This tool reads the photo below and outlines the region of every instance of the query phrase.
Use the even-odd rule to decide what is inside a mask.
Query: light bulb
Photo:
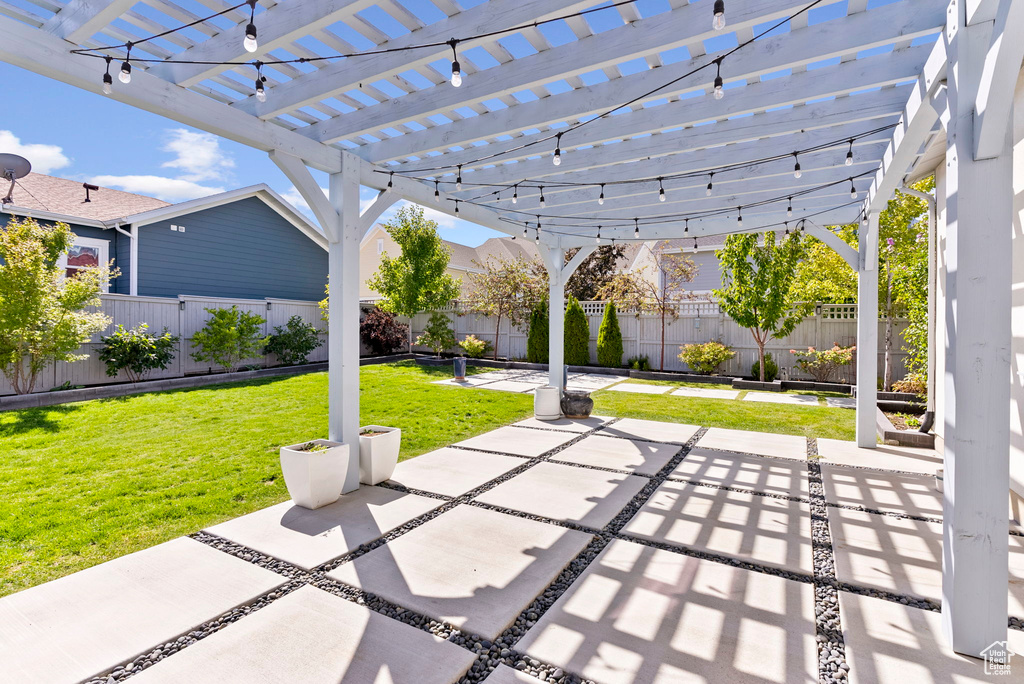
[[[461,86],[463,81],[459,62],[456,60],[452,62],[451,82],[452,86],[457,87]]]
[[[721,76],[717,76],[714,83],[714,88],[713,95],[714,99],[719,100],[724,97],[724,92],[723,88],[724,84],[723,80]]]
[[[738,228],[743,226],[743,222],[742,215],[738,213],[737,224]]]
[[[851,186],[851,190],[850,195],[851,199],[857,199],[858,194],[856,188],[853,186]]]
[[[666,194],[664,189],[662,188],[659,193],[659,201],[661,202],[665,202],[666,200]]]
[[[845,166],[849,166],[848,167],[853,165],[853,156],[852,149],[847,153],[845,161]]]
[[[556,167],[560,165],[562,160],[561,157],[561,152],[560,148],[556,148],[553,158],[553,163]]]
[[[515,191],[512,198],[512,203],[517,205],[518,199],[517,191]]]
[[[726,26],[725,17],[725,13],[724,0],[716,0],[714,4],[714,13],[712,26],[714,30],[720,31]]]
[[[599,197],[598,200],[599,205],[604,205],[605,201],[604,187],[602,184],[601,188],[601,192]]]
[[[460,201],[456,200],[455,205],[455,210],[454,212],[457,216],[460,212],[459,207],[459,202]]]
[[[262,83],[260,83],[256,90],[256,97],[258,101],[262,103],[266,101],[266,94],[265,90],[262,85]]]
[[[694,238],[694,242],[692,250],[694,254],[698,252],[698,247],[697,238]]]
[[[112,76],[108,73],[103,74],[103,81],[102,90],[104,94],[108,95],[112,94]]]
[[[802,171],[799,163],[798,161],[795,165],[794,170],[794,178],[798,179],[802,177]]]
[[[462,188],[462,181],[461,170],[457,176],[456,183],[456,190],[461,192]]]
[[[129,84],[131,81],[131,72],[132,68],[130,63],[126,60],[122,65],[121,70],[118,76],[119,81],[125,84]]]
[[[547,205],[546,204],[545,198],[543,192],[543,187],[540,187],[540,192],[539,205],[542,209],[543,208]]]
[[[791,201],[791,199],[787,207],[787,218],[792,218],[793,214],[793,210],[792,206]]]
[[[637,227],[635,227],[634,233],[634,237],[637,238],[641,237],[640,236],[639,228]]]
[[[600,233],[600,228],[599,226],[595,240],[596,244],[600,244],[601,240]]]
[[[710,180],[709,182],[706,189],[706,196],[710,197],[712,195],[713,189],[713,184]]]
[[[523,235],[524,239],[528,237],[528,228],[524,225]]]
[[[256,52],[258,48],[257,37],[257,29],[253,23],[249,23],[245,30],[245,37],[243,41],[243,46],[246,51],[252,53]]]

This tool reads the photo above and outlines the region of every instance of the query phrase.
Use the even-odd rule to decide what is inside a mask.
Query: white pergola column
[[[946,28],[949,121],[946,158],[946,314],[944,388],[945,451],[942,619],[946,638],[956,652],[976,657],[991,643],[1007,639],[1009,429],[1010,369],[1013,210],[1012,151],[1009,122],[1005,122],[991,157],[981,160],[975,158],[976,127],[980,124],[975,106],[994,23],[989,20],[967,25],[968,3],[956,3],[957,14]]]
[[[329,413],[328,423],[329,439],[350,445],[350,458],[343,493],[353,491],[359,487],[359,402],[360,396],[359,367],[359,326],[360,320],[359,297],[359,248],[362,235],[359,218],[359,160],[350,155],[343,155],[342,171],[330,175],[329,192],[330,202],[336,214],[333,230],[327,230],[329,242],[329,366],[328,385]]]
[[[545,260],[549,278],[549,385],[564,390],[563,384],[564,368],[564,332],[565,306],[563,265],[565,250],[559,246],[545,250],[546,254]]]
[[[877,400],[878,290],[877,255],[878,229],[878,215],[870,215],[867,227],[862,228],[859,250],[858,291],[857,383],[856,412],[856,441],[860,448],[875,448],[877,441],[876,418]]]

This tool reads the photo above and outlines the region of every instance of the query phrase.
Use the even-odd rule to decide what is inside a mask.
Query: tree
[[[569,297],[564,320],[564,358],[566,365],[588,366],[590,362],[589,340],[590,336],[590,330],[587,317],[578,300],[573,297]]]
[[[460,295],[461,280],[447,273],[451,253],[444,245],[437,232],[437,222],[425,219],[422,207],[410,205],[401,209],[383,226],[401,249],[401,254],[393,258],[385,252],[381,256],[380,266],[367,282],[368,286],[382,296],[377,304],[380,308],[393,314],[410,318],[422,311],[433,311],[441,308]]]
[[[839,304],[857,303],[858,274],[838,253],[825,243],[813,237],[804,236],[805,255],[798,265],[794,287],[794,297],[800,301]],[[858,242],[858,223],[833,228],[833,232],[856,249]]]
[[[638,316],[642,313],[659,315],[661,324],[661,355],[659,369],[664,371],[665,349],[665,333],[666,323],[669,318],[673,320],[678,317],[677,305],[688,297],[684,288],[697,275],[699,268],[692,260],[680,251],[670,251],[667,242],[660,242],[651,251],[648,263],[636,271],[615,274],[599,292],[600,298],[613,300],[621,304],[623,310],[631,310]]]
[[[520,257],[511,260],[491,255],[482,264],[474,262],[483,271],[469,274],[471,288],[467,297],[467,304],[475,313],[495,317],[494,359],[498,357],[498,344],[501,321],[505,318],[511,326],[521,327],[530,315],[532,310],[544,297],[544,283],[531,263]]]
[[[599,247],[587,257],[583,261],[568,279],[565,286],[565,295],[574,297],[580,301],[593,301],[599,299],[599,293],[614,277],[618,261],[625,257],[626,247],[621,245],[606,245]],[[565,251],[565,263],[569,262],[578,251],[578,247]]]
[[[455,346],[457,342],[455,334],[451,327],[451,322],[447,315],[441,312],[433,312],[430,317],[428,323],[425,327],[423,332],[416,340],[417,346],[425,346],[430,348],[438,358],[442,352]]]
[[[527,341],[527,360],[531,363],[549,363],[549,327],[548,306],[546,301],[542,301],[533,307],[531,311]]]
[[[777,243],[774,232],[766,232],[763,246],[758,246],[758,234],[735,234],[727,236],[723,249],[716,252],[722,271],[723,288],[713,291],[721,310],[732,318],[737,324],[750,330],[758,348],[759,380],[765,380],[765,345],[769,339],[781,339],[790,334],[798,323],[812,310],[813,304],[798,303],[794,289],[797,265],[804,251],[800,233],[795,233]]]
[[[614,302],[609,300],[605,306],[602,322],[599,330],[597,342],[597,350],[598,364],[607,367],[621,367],[624,352],[621,332],[616,309]]]
[[[374,307],[367,312],[360,323],[360,337],[363,344],[367,346],[373,355],[380,355],[389,354],[403,345],[407,339],[409,332],[408,326],[397,322],[393,314]]]
[[[20,219],[12,216],[4,230],[0,231],[0,369],[18,395],[34,391],[39,372],[57,361],[73,362],[85,359],[89,355],[75,353],[91,336],[110,325],[111,319],[99,311],[86,311],[90,307],[98,306],[101,289],[119,272],[105,264],[95,268],[82,269],[69,276],[58,262],[73,244],[74,236],[66,223],[40,225],[32,218]]]
[[[268,337],[261,335],[261,326],[266,322],[263,317],[251,312],[241,310],[234,304],[231,308],[204,309],[211,315],[203,328],[195,333],[192,338],[192,346],[198,350],[192,353],[193,360],[215,364],[227,371],[233,370],[241,360],[252,358],[262,353]]]

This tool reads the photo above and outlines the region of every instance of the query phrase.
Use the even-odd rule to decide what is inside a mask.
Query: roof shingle
[[[10,213],[18,214],[17,208],[46,212],[95,221],[109,221],[168,206],[167,202],[150,197],[108,188],[90,191],[90,201],[86,202],[86,191],[81,182],[37,173],[31,173],[18,181],[12,193],[13,205],[5,205]]]

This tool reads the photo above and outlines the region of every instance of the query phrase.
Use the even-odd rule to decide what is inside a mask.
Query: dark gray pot
[[[461,357],[457,357],[453,359],[454,371],[454,375],[457,379],[461,379],[465,378],[466,372],[466,358]]]
[[[589,417],[593,409],[594,403],[588,392],[569,390],[565,390],[561,400],[561,410],[563,415],[567,418],[585,418]]]

